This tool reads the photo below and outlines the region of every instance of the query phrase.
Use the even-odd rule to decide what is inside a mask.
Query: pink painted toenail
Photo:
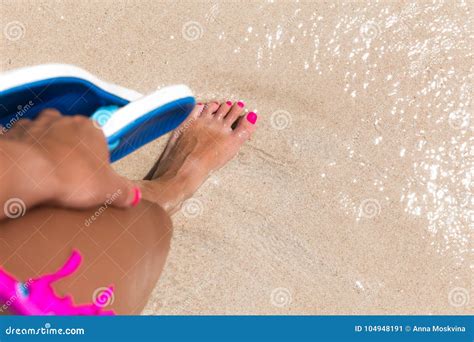
[[[133,207],[137,206],[140,202],[142,198],[142,194],[140,188],[138,187],[134,187],[136,188],[133,188],[134,193],[134,197],[132,202],[131,205]]]
[[[227,101],[226,103],[228,106],[232,106],[232,102],[231,101]]]
[[[243,108],[245,104],[242,102],[240,101],[236,104],[241,108]]]
[[[250,112],[249,114],[248,112],[247,119],[251,124],[255,124],[257,120],[257,114],[253,112]]]

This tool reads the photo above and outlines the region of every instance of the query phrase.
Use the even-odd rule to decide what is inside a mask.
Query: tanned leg
[[[123,210],[110,207],[103,211],[93,223],[87,225],[86,220],[95,214],[96,210],[77,211],[58,208],[41,207],[33,210],[21,218],[8,220],[0,222],[0,259],[3,267],[21,281],[54,272],[64,264],[74,249],[79,251],[83,257],[81,267],[71,276],[55,283],[54,287],[61,296],[68,294],[72,295],[76,304],[89,304],[93,302],[93,296],[97,289],[114,285],[113,303],[103,309],[113,309],[120,314],[138,314],[143,308],[164,267],[172,233],[172,225],[169,215],[157,204],[144,201],[134,209]]]
[[[137,182],[141,187],[144,199],[141,204],[132,209],[99,208],[81,211],[47,207],[43,206],[30,211],[22,218],[0,221],[0,265],[21,280],[28,279],[56,271],[67,259],[75,248],[84,256],[82,266],[75,274],[57,283],[55,287],[59,295],[71,294],[76,304],[91,303],[96,290],[113,284],[115,289],[114,302],[108,309],[113,309],[120,314],[137,314],[142,310],[163,269],[169,249],[172,232],[171,215],[177,211],[183,202],[195,192],[212,171],[216,171],[237,154],[242,144],[250,138],[255,129],[257,115],[252,112],[243,117],[243,103],[220,103],[213,102],[206,105],[198,104],[184,123],[173,133],[163,154],[145,179]]]

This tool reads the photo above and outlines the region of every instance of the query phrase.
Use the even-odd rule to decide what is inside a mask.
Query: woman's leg
[[[124,210],[108,207],[90,225],[88,220],[102,209],[78,211],[56,208],[42,207],[35,209],[22,218],[3,221],[0,225],[0,264],[18,279],[24,280],[55,272],[64,264],[75,248],[83,257],[81,266],[74,274],[55,283],[54,287],[60,296],[71,294],[76,304],[89,304],[93,302],[93,297],[102,288],[114,285],[113,303],[103,309],[113,309],[120,314],[138,314],[144,306],[163,269],[169,247],[172,230],[172,225],[169,216],[158,204],[144,201],[135,208]]]
[[[123,210],[113,208],[78,211],[47,207],[34,209],[22,218],[0,222],[0,265],[20,279],[27,279],[56,271],[67,260],[73,249],[79,250],[84,258],[81,268],[73,275],[57,283],[56,288],[60,295],[71,294],[76,304],[90,303],[96,290],[113,284],[115,291],[113,304],[107,308],[123,314],[140,313],[162,271],[169,248],[172,229],[170,217],[180,207],[181,203],[195,192],[213,170],[217,170],[238,153],[241,146],[255,130],[256,114],[250,113],[243,117],[243,103],[226,103],[220,104],[197,105],[189,117],[173,134],[159,162],[143,181],[139,181],[144,199],[136,208]]]

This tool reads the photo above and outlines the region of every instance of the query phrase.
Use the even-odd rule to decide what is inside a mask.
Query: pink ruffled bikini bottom
[[[73,253],[63,266],[57,272],[23,282],[18,281],[0,266],[0,308],[1,312],[8,310],[14,314],[23,315],[114,315],[114,310],[104,310],[99,300],[95,303],[83,305],[75,305],[71,296],[59,297],[54,291],[52,287],[52,283],[70,275],[75,272],[80,265],[82,258],[78,251],[73,251]],[[113,294],[113,286],[109,286],[107,290],[108,294]]]

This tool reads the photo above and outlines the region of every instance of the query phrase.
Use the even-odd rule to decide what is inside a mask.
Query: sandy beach
[[[259,115],[259,127],[253,138],[227,166],[214,173],[174,217],[174,237],[165,270],[143,314],[474,314],[473,271],[473,149],[472,88],[474,75],[472,2],[367,3],[300,1],[91,1],[0,1],[0,71],[50,62],[78,65],[103,79],[147,94],[166,85],[188,84],[198,100],[240,100]],[[120,174],[135,179],[141,179],[155,162],[166,142],[165,136],[113,165]]]

